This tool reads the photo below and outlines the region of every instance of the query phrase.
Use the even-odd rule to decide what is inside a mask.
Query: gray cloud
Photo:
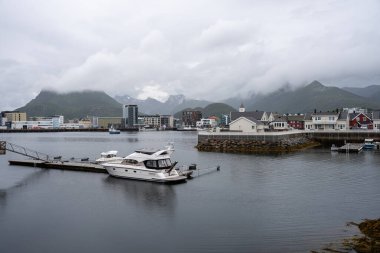
[[[219,100],[238,95],[245,96],[253,92],[265,93],[275,90],[285,84],[297,87],[317,79],[329,85],[340,85],[363,86],[379,83],[380,49],[380,31],[377,26],[380,22],[380,2],[376,0],[353,1],[339,0],[309,1],[300,0],[238,1],[176,1],[172,0],[154,1],[91,0],[85,1],[64,0],[50,1],[2,0],[0,5],[0,85],[3,95],[0,101],[0,110],[13,109],[23,105],[30,100],[44,88],[66,91],[88,89],[103,90],[112,95],[130,95],[142,98],[150,96],[163,100],[170,94],[182,93],[189,97],[213,100]]]

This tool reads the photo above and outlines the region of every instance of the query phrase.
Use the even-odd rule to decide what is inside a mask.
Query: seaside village
[[[99,129],[99,130],[112,128],[125,130],[207,130],[216,132],[221,131],[225,131],[249,133],[258,133],[278,131],[284,131],[301,130],[310,131],[314,130],[321,131],[348,131],[352,130],[369,131],[380,131],[380,111],[368,111],[362,108],[344,108],[340,110],[325,112],[317,111],[300,114],[279,114],[274,112],[258,111],[246,111],[242,103],[238,111],[202,118],[202,111],[192,110],[186,110],[182,111],[182,118],[176,118],[172,115],[149,115],[139,114],[137,105],[123,105],[123,115],[120,117],[106,117],[88,116],[82,119],[71,119],[66,122],[63,115],[56,115],[49,117],[29,117],[25,112],[13,111],[2,111],[0,117],[0,129],[5,130],[73,129]]]
[[[221,131],[225,131],[249,133],[261,133],[268,132],[301,130],[310,131],[349,131],[353,130],[368,131],[380,131],[380,111],[371,111],[361,108],[344,108],[339,110],[324,112],[315,110],[304,114],[279,114],[274,112],[260,111],[246,111],[242,103],[238,111],[231,112],[227,114],[214,115],[206,118],[201,117],[203,112],[195,110],[183,110],[181,118],[176,118],[172,115],[149,115],[139,114],[137,105],[123,105],[122,117],[106,117],[88,116],[82,119],[75,119],[65,120],[64,116],[60,115],[54,115],[50,117],[28,117],[27,113],[18,111],[2,111],[0,117],[0,130],[19,130],[68,129],[95,129],[104,130],[112,128],[123,130],[204,130],[216,132]]]

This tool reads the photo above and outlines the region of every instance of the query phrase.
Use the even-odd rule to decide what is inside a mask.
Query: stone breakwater
[[[198,143],[196,147],[199,151],[217,152],[240,153],[278,153],[291,152],[320,145],[318,143],[302,134],[276,134],[245,135],[233,134],[202,134],[198,135]]]

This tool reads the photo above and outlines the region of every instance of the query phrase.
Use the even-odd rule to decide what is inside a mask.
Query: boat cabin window
[[[138,161],[133,159],[124,159],[122,162],[122,164],[129,164],[134,165],[138,164]]]
[[[171,166],[171,162],[170,159],[162,159],[158,160],[148,160],[144,162],[146,167],[150,169],[162,169],[169,168]]]

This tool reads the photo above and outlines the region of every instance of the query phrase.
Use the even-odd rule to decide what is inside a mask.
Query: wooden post
[[[5,155],[6,153],[6,142],[4,141],[0,141],[0,155]]]

